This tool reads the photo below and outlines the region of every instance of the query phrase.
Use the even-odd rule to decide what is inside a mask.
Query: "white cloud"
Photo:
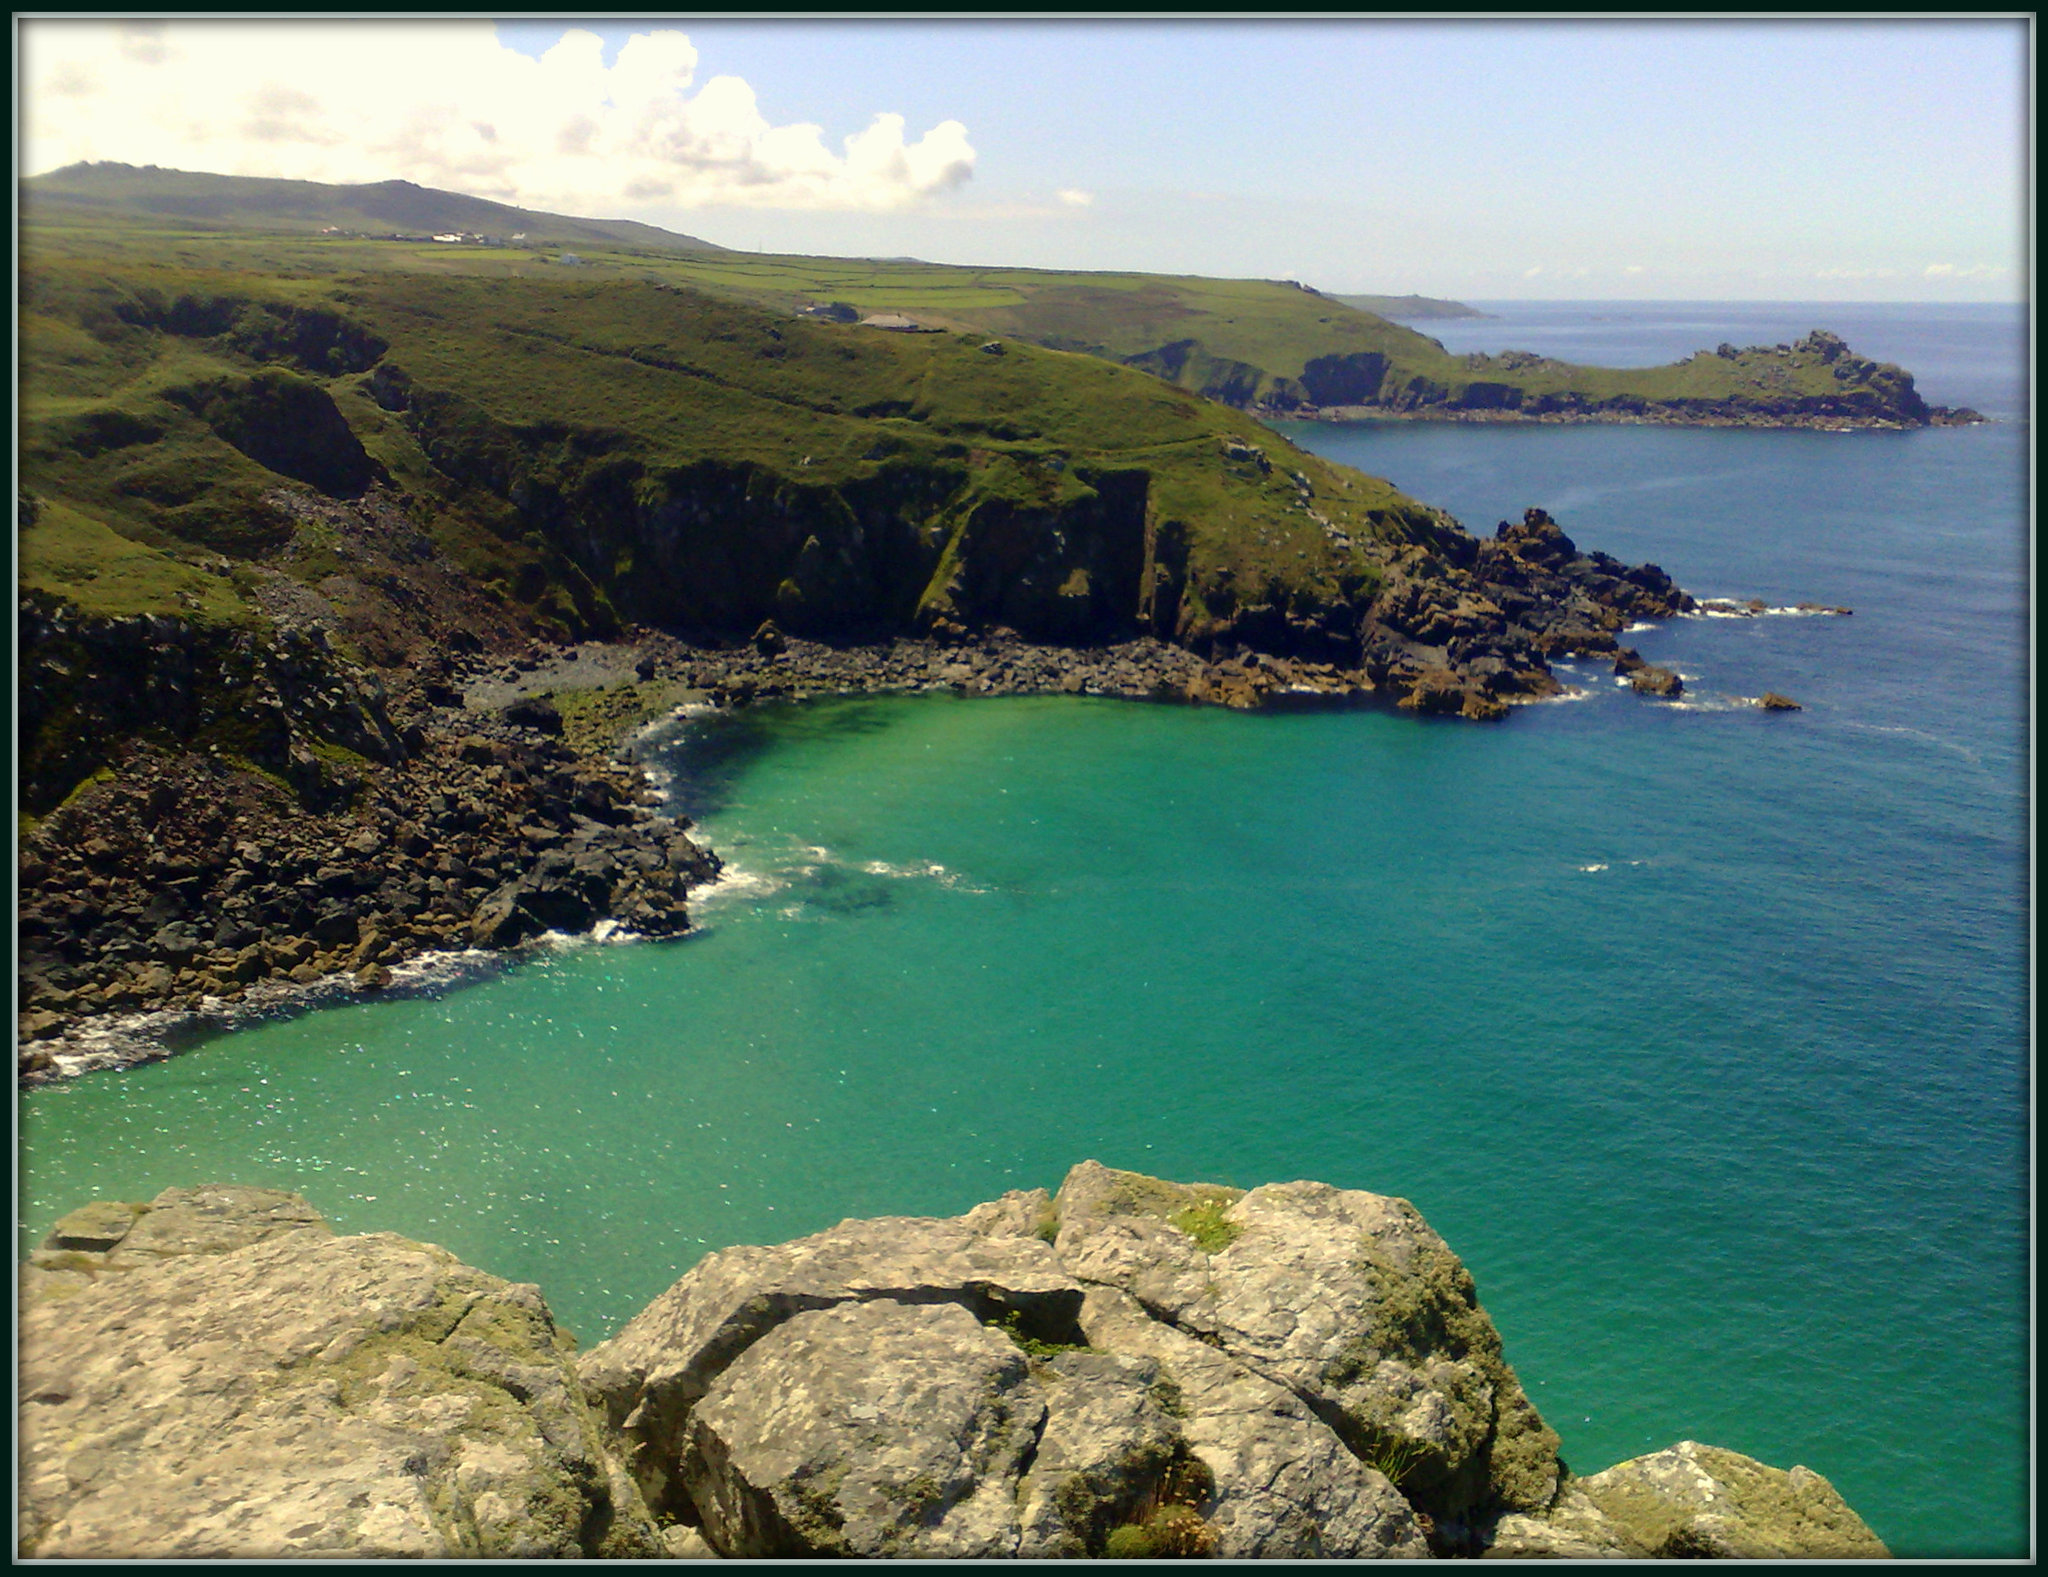
[[[1930,264],[1924,271],[1925,277],[1932,279],[1955,275],[1957,271],[1955,265],[1947,263]]]
[[[1061,189],[1054,194],[1061,203],[1076,208],[1088,208],[1094,204],[1094,193],[1079,189]]]
[[[1981,264],[1962,268],[1950,263],[1939,263],[1926,266],[1922,275],[1929,280],[1995,279],[2006,276],[2008,269]]]
[[[23,171],[35,174],[84,159],[339,182],[404,179],[530,206],[587,214],[714,205],[878,211],[902,210],[970,180],[977,156],[960,121],[945,120],[910,142],[902,115],[881,114],[834,153],[816,124],[769,125],[745,80],[719,75],[695,86],[699,55],[684,33],[660,29],[632,35],[609,68],[596,34],[573,29],[537,60],[499,44],[491,22],[172,21],[143,24],[59,19],[22,22]]]

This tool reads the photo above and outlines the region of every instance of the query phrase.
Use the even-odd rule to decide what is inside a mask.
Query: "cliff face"
[[[319,751],[339,749],[369,761],[392,763],[407,753],[387,711],[383,686],[374,674],[332,649],[323,629],[223,629],[165,616],[92,617],[47,597],[28,597],[20,603],[21,657],[17,689],[23,756],[20,775],[24,808],[45,814],[106,761],[114,742],[147,734],[231,753],[291,781],[316,801],[327,791]]]
[[[1305,1182],[1237,1189],[1169,1183],[1087,1162],[1054,1195],[1014,1192],[957,1218],[856,1220],[794,1243],[713,1253],[607,1342],[575,1361],[539,1296],[388,1233],[337,1239],[301,1199],[258,1189],[169,1190],[150,1205],[92,1205],[67,1217],[23,1270],[21,1347],[24,1556],[639,1555],[986,1557],[1882,1556],[1883,1548],[1822,1478],[1690,1443],[1577,1480],[1523,1390],[1460,1262],[1406,1201]]]
[[[138,269],[132,277],[32,270],[25,337],[23,477],[34,491],[23,547],[53,611],[25,629],[37,805],[62,797],[94,763],[62,754],[82,740],[124,736],[145,719],[179,738],[245,718],[264,738],[222,747],[280,771],[295,733],[382,762],[395,751],[372,706],[345,699],[331,721],[316,703],[345,665],[303,685],[255,649],[265,625],[339,581],[393,611],[343,630],[354,652],[386,665],[485,620],[570,639],[616,633],[622,620],[731,640],[771,619],[798,636],[834,641],[997,635],[1097,645],[1151,635],[1214,657],[1242,648],[1359,671],[1391,701],[1478,717],[1547,687],[1545,631],[1564,626],[1528,595],[1487,596],[1480,545],[1453,522],[1380,482],[1318,459],[1241,416],[1102,362],[956,335],[893,336],[777,315],[652,284],[403,278],[335,285],[321,306]],[[188,650],[199,710],[106,694],[68,726],[75,677],[101,657],[44,651],[60,629],[82,629],[107,583],[94,558],[143,565],[163,585],[203,568],[213,595],[240,600],[240,634],[159,640],[137,655],[156,669],[165,646]],[[1376,350],[1313,360],[1302,399],[1436,399]],[[1620,628],[1620,610],[1600,597],[1613,574],[1577,580],[1568,623],[1592,635]],[[1403,625],[1419,608],[1458,605],[1475,657]],[[83,338],[96,348],[87,371],[63,348]],[[1169,355],[1161,376],[1195,376]]]

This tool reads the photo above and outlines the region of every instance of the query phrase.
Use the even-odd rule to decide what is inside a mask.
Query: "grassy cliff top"
[[[1434,319],[1482,319],[1489,315],[1461,302],[1418,295],[1341,294],[1333,297],[1347,305],[1401,322]]]
[[[542,600],[565,571],[510,478],[591,477],[623,465],[644,492],[696,466],[727,467],[812,497],[897,476],[940,491],[1045,511],[1073,503],[1106,475],[1143,473],[1151,514],[1184,534],[1196,574],[1223,569],[1239,583],[1356,591],[1368,568],[1334,542],[1399,544],[1441,518],[1384,483],[1302,452],[1247,417],[1132,369],[976,332],[903,334],[808,319],[675,282],[669,270],[622,256],[579,270],[488,252],[97,225],[32,229],[21,284],[21,479],[39,508],[23,550],[31,585],[105,611],[143,605],[224,620],[239,616],[219,561],[268,561],[313,584],[346,568],[280,500],[280,489],[347,496],[380,477],[413,498],[443,549],[478,576]]]
[[[1428,336],[1360,307],[1368,302],[1395,310],[1471,310],[1426,298],[1333,297],[1291,281],[941,265],[902,259],[843,259],[730,252],[644,225],[543,215],[399,183],[341,187],[95,165],[74,167],[22,183],[27,244],[40,256],[112,260],[143,254],[188,267],[306,279],[351,274],[432,274],[503,280],[564,275],[678,285],[789,315],[834,303],[858,317],[902,315],[929,329],[1001,335],[1138,366],[1167,381],[1230,405],[1275,411],[1354,406],[1400,410],[1587,411],[1639,403],[1664,420],[1751,415],[1825,416],[1825,403],[1868,419],[1925,420],[1906,373],[1852,356],[1798,358],[1766,346],[1724,357],[1709,351],[1667,368],[1605,370],[1526,355],[1454,356]],[[441,229],[528,237],[518,246],[388,239],[389,233]]]

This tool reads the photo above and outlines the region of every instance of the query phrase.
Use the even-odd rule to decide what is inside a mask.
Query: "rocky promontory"
[[[1978,410],[1928,404],[1905,369],[1856,354],[1839,336],[1818,328],[1795,342],[1739,347],[1727,342],[1667,367],[1626,369],[1580,366],[1528,351],[1476,352],[1453,358],[1429,340],[1443,359],[1431,374],[1414,374],[1381,354],[1329,359],[1297,384],[1272,389],[1262,406],[1272,414],[1321,420],[1400,419],[1471,422],[1619,423],[1841,431],[1975,425],[1987,420]]]
[[[1182,1185],[1082,1162],[1055,1194],[1016,1191],[956,1217],[856,1220],[792,1243],[713,1252],[607,1341],[578,1357],[535,1287],[508,1283],[389,1232],[340,1237],[298,1196],[246,1187],[170,1188],[148,1204],[94,1203],[63,1219],[20,1273],[20,1554],[27,1558],[858,1556],[917,1558],[1883,1557],[1885,1549],[1822,1476],[1690,1442],[1578,1478],[1525,1393],[1461,1262],[1406,1201],[1314,1183]]]

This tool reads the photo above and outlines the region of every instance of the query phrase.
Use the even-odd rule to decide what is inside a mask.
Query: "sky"
[[[638,219],[744,250],[1300,280],[1330,292],[1420,293],[1460,299],[2020,300],[2027,280],[2030,37],[2025,20],[1617,21],[543,21],[93,21],[52,18],[19,22],[21,174],[88,159],[343,182],[398,178],[576,216]]]

